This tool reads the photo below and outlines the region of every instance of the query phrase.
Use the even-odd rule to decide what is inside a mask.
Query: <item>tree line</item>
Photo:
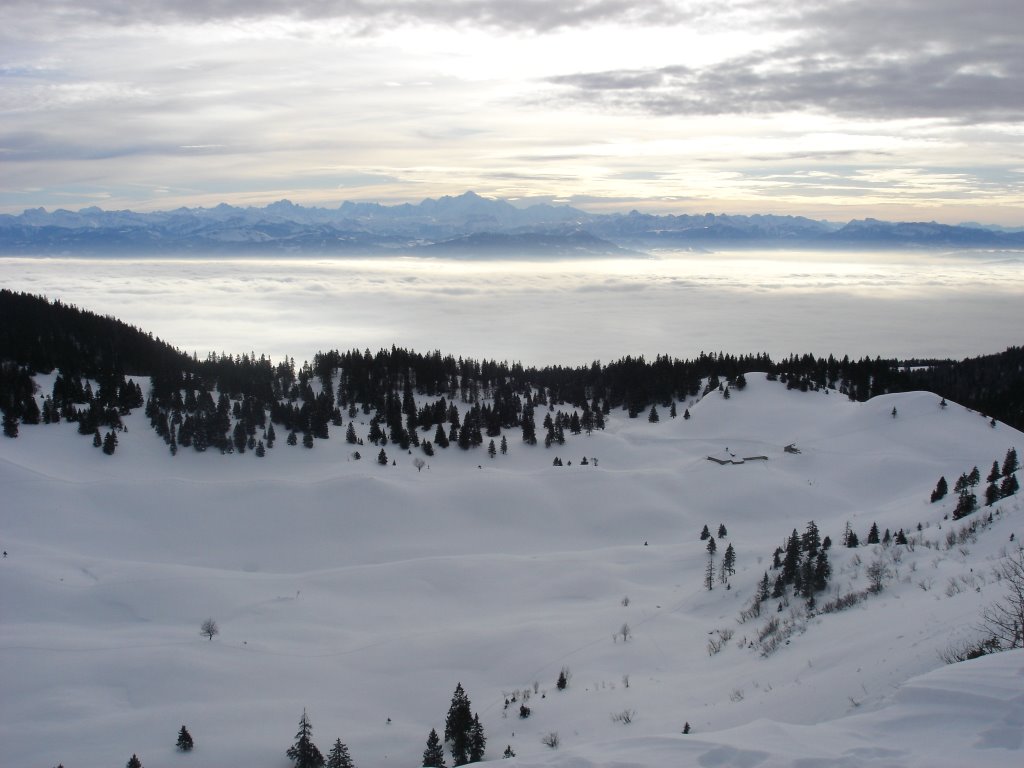
[[[1011,347],[1004,352],[960,361],[792,356],[775,360],[765,353],[742,355],[703,352],[695,358],[627,356],[605,364],[529,367],[517,362],[479,360],[400,348],[319,352],[299,367],[291,357],[274,364],[266,355],[211,353],[204,359],[181,352],[165,342],[123,322],[42,297],[0,289],[0,401],[6,434],[15,437],[18,424],[45,421],[32,380],[33,373],[59,371],[60,389],[55,385],[46,417],[78,422],[85,435],[101,427],[117,429],[117,411],[141,406],[141,395],[127,377],[148,376],[152,382],[146,411],[157,432],[196,449],[255,450],[256,430],[262,440],[267,419],[285,432],[325,440],[332,426],[341,426],[345,414],[374,414],[375,425],[405,449],[418,438],[416,432],[436,427],[434,444],[456,443],[464,448],[481,444],[484,435],[495,437],[503,430],[521,428],[525,442],[537,442],[534,409],[568,406],[561,416],[544,425],[544,442],[561,444],[564,432],[598,427],[611,409],[625,409],[631,417],[673,407],[706,389],[741,385],[743,372],[760,371],[803,391],[834,386],[855,401],[886,393],[926,389],[1024,430],[1024,347]],[[451,419],[455,402],[467,405],[469,429]],[[436,399],[431,406],[416,405],[415,397]],[[97,392],[85,391],[89,380],[100,382]]]

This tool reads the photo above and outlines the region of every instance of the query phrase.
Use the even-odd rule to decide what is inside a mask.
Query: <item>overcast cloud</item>
[[[835,0],[812,2],[578,0],[574,2],[474,0],[353,2],[314,0],[283,5],[266,0],[6,2],[0,45],[0,213],[38,206],[155,209],[181,205],[264,204],[284,197],[307,204],[336,205],[345,199],[402,202],[465,191],[524,200],[586,200],[595,212],[635,207],[664,212],[778,212],[841,220],[868,217],[1024,224],[1024,26],[1018,0]]]

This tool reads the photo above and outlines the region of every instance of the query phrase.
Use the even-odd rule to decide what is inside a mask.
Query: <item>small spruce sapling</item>
[[[179,731],[176,743],[176,747],[181,751],[185,752],[190,751],[194,748],[194,743],[192,738],[185,725],[182,725]]]
[[[560,671],[559,675],[556,682],[556,688],[561,691],[565,690],[568,686],[569,682],[571,679],[571,673],[568,667],[563,666]]]

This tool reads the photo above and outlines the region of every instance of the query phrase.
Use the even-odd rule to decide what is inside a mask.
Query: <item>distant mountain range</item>
[[[356,255],[416,254],[479,258],[517,256],[638,256],[653,248],[799,248],[1024,248],[1024,230],[971,224],[957,225],[856,220],[843,224],[794,216],[756,215],[723,215],[592,214],[567,206],[537,204],[522,208],[470,192],[412,204],[392,205],[344,202],[337,208],[304,207],[284,200],[259,208],[221,204],[212,208],[182,208],[161,212],[105,211],[94,206],[77,211],[32,209],[18,215],[0,214],[0,253],[9,255],[268,254],[290,253]]]

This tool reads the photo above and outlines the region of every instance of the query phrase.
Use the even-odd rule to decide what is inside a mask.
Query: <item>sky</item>
[[[593,212],[637,210],[666,213],[789,213],[840,221],[861,217],[1024,226],[1024,20],[1019,0],[780,0],[564,0],[296,0],[288,4],[258,0],[51,0],[0,0],[0,212],[17,213],[30,207],[156,210],[181,206],[262,205],[284,198],[307,205],[335,206],[346,200],[412,202],[467,190],[520,202],[565,202]]]

